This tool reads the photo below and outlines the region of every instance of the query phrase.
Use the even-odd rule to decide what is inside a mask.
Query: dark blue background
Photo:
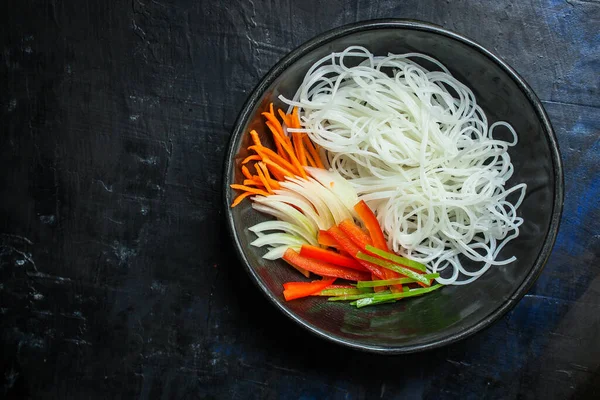
[[[84,0],[80,1],[9,1],[0,11],[0,172],[0,338],[2,346],[0,397],[19,398],[252,398],[351,399],[374,398],[600,398],[600,3],[596,1],[339,1],[248,1]],[[493,326],[458,344],[421,354],[387,357],[355,352],[317,339],[300,330],[270,305],[242,270],[226,232],[222,207],[222,164],[235,117],[253,86],[288,51],[321,32],[345,23],[380,17],[412,18],[433,22],[473,39],[505,59],[528,81],[544,103],[560,142],[565,171],[566,195],[561,228],[554,251],[539,280],[517,307]]]

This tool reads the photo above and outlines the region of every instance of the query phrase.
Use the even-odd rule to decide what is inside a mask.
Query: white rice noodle
[[[491,267],[511,263],[515,257],[499,261],[498,254],[508,242],[518,236],[523,219],[517,216],[517,210],[524,198],[527,185],[519,184],[507,189],[506,185],[514,170],[507,150],[518,142],[517,132],[507,123],[500,120],[489,126],[486,116],[469,88],[454,78],[440,62],[426,55],[414,53],[399,55],[375,56],[363,47],[352,46],[340,53],[334,53],[315,63],[308,72],[292,100],[280,98],[291,107],[299,106],[302,128],[287,130],[307,133],[312,141],[320,146],[324,160],[338,173],[350,182],[358,194],[374,210],[393,250],[409,258],[428,264],[431,272],[441,272],[438,282],[445,284],[466,284],[476,279]],[[513,136],[511,141],[495,139],[492,132],[499,127]],[[478,266],[476,270],[467,270],[460,258],[471,260]],[[429,71],[414,60],[431,63],[439,70]]]

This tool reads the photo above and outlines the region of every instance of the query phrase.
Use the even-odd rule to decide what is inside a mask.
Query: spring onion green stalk
[[[381,304],[381,303],[393,300],[397,300],[402,298],[418,296],[434,291],[445,285],[437,284],[428,288],[422,288],[410,290],[406,292],[383,294],[378,293],[371,296],[367,298],[357,299],[356,307],[359,308],[371,305]]]
[[[383,260],[373,256],[371,256],[361,252],[357,252],[356,258],[366,261],[391,270],[413,279],[415,282],[430,286],[429,280],[422,275],[402,266],[393,263],[389,261]]]
[[[411,278],[397,278],[395,279],[382,280],[366,281],[361,281],[357,282],[356,287],[359,288],[366,288],[383,286],[387,286],[401,284],[413,283],[417,281]],[[434,274],[427,274],[423,275],[424,278],[429,279],[434,279],[439,277],[439,272]]]
[[[361,294],[351,295],[347,295],[332,297],[330,297],[326,300],[331,301],[337,301],[352,300],[356,300],[373,297],[376,293],[363,293]],[[385,291],[381,292],[376,294],[390,294],[391,294],[391,291]]]
[[[370,245],[366,245],[366,250],[378,256],[393,262],[399,264],[421,271],[426,272],[426,266],[423,264],[409,259],[404,257],[399,256],[393,253],[387,252]]]
[[[357,288],[341,288],[337,289],[327,289],[323,290],[316,295],[320,296],[334,296],[355,295],[365,293],[365,292]]]

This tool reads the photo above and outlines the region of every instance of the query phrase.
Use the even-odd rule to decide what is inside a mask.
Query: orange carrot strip
[[[242,161],[242,164],[245,164],[249,162],[250,161],[260,161],[261,159],[262,158],[258,155],[251,155],[247,157]]]
[[[266,192],[262,190],[250,187],[243,185],[235,184],[230,185],[231,189],[236,189],[246,191],[251,193],[265,196],[269,196],[269,193]]]
[[[303,177],[303,178],[307,178],[306,172],[304,171],[303,167],[296,156],[293,148],[291,143],[285,141],[285,140],[281,139],[281,143],[284,149],[288,153],[290,160],[291,164],[293,164],[299,172],[299,175]],[[275,137],[275,128],[267,121],[267,125],[271,130]],[[289,137],[288,140],[289,142]]]
[[[286,146],[291,147],[291,143],[290,143],[288,138],[283,135],[279,132],[277,130],[268,120],[266,123],[272,134],[275,144],[277,148],[277,152],[280,156],[288,161],[292,161],[286,149]]]
[[[306,166],[307,162],[305,154],[305,150],[302,141],[302,137],[300,133],[296,132],[295,132],[293,133],[292,134],[292,138],[294,145],[294,147],[298,160],[302,166]]]
[[[250,146],[248,149],[256,151],[263,159],[268,158],[272,160],[278,164],[282,167],[293,173],[293,175],[299,175],[299,172],[296,167],[286,160],[270,149],[266,147],[260,146]]]
[[[258,164],[261,169],[262,170],[265,177],[265,178],[273,190],[280,189],[280,187],[279,183],[271,178],[269,171],[264,162],[259,162]]]
[[[307,165],[311,166],[312,167],[317,167],[317,165],[313,158],[309,152],[305,152],[305,154],[307,161]]]
[[[258,163],[256,164],[254,164],[254,166],[258,174],[260,180],[263,184],[264,188],[265,187],[269,194],[274,194],[274,193],[270,185],[263,172],[259,166]]]
[[[276,147],[277,153],[278,154],[288,161],[289,161],[289,157],[288,159],[286,152],[283,149],[282,145],[281,145],[280,141],[275,138],[274,137],[274,142]]]
[[[250,172],[246,166],[244,164],[241,168],[241,170],[244,176],[248,179],[252,179],[252,176]]]
[[[278,140],[282,145],[286,145],[291,146],[292,142],[291,142],[289,137],[284,134],[283,132],[279,132],[275,126],[269,121],[268,120],[265,124],[268,126],[271,131],[275,140]]]
[[[303,138],[304,143],[306,148],[313,158],[318,168],[324,168],[324,166],[319,155],[317,150],[314,146],[313,143],[308,136],[309,135],[304,135]]]
[[[286,126],[290,127],[290,122],[287,115],[282,111],[284,110],[278,109],[278,112],[281,119],[282,119]]]
[[[236,206],[245,198],[252,195],[254,193],[249,192],[245,192],[236,197],[231,205],[231,209],[232,208]]]
[[[269,122],[282,134],[284,133],[283,128],[281,124],[274,114],[273,112],[267,113],[269,112],[264,112],[260,115],[263,115],[267,120],[267,122]]]
[[[300,128],[301,126],[299,118],[298,109],[298,107],[294,107],[293,110],[293,111],[290,117],[290,122],[291,128]]]
[[[291,172],[280,165],[275,163],[266,157],[263,162],[267,165],[273,174],[277,176],[275,171],[277,171],[277,173],[282,174],[282,178],[276,178],[280,181],[283,181],[285,176],[292,177],[294,177],[294,173]]]
[[[273,180],[278,181],[284,181],[285,179],[285,173],[282,172],[281,167],[280,167],[276,164],[272,162],[267,158],[265,158],[263,162],[264,162],[266,166],[269,171],[273,176]],[[274,165],[280,168],[279,169],[273,166]]]
[[[280,116],[285,126],[289,127],[291,126],[291,122],[289,116],[284,113],[281,109],[278,109],[279,116]],[[286,160],[291,161],[289,157],[286,152],[280,151],[279,154],[286,159]],[[284,130],[282,126],[283,133],[282,134],[283,139],[290,143],[288,136],[285,133],[285,128]]]
[[[251,136],[255,145],[262,146],[258,133],[254,130],[253,129],[250,133]]]
[[[259,180],[250,179],[246,179],[243,181],[243,185],[249,186],[253,185],[260,186],[264,186],[263,183]]]

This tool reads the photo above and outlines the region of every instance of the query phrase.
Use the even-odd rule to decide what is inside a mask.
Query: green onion
[[[373,287],[395,285],[400,284],[404,284],[416,282],[413,278],[397,278],[395,279],[382,280],[366,281],[361,281],[357,282],[356,287],[361,288]],[[434,279],[439,277],[439,273],[432,274],[426,274],[422,276],[425,278],[430,279]]]
[[[364,293],[364,291],[357,288],[339,288],[335,289],[325,289],[315,295],[322,296],[335,296],[350,295],[354,295]]]
[[[418,262],[385,251],[377,248],[371,245],[366,245],[366,250],[383,258],[393,262],[399,264],[424,272],[426,272],[426,266]]]
[[[426,288],[415,289],[405,292],[386,294],[380,294],[378,293],[368,298],[359,299],[356,303],[356,307],[359,308],[371,305],[380,304],[391,300],[395,300],[408,297],[419,296],[436,290],[445,285],[437,284],[436,285]]]
[[[349,295],[345,295],[333,297],[330,297],[326,300],[330,301],[334,301],[355,300],[364,299],[366,298],[373,297],[376,293],[361,293],[363,294]],[[376,294],[390,294],[392,294],[391,293],[388,289],[387,291],[383,291]]]
[[[356,258],[366,261],[370,262],[379,266],[392,270],[412,279],[417,282],[421,283],[427,286],[430,286],[430,281],[422,275],[409,269],[393,263],[389,261],[383,260],[373,256],[371,256],[361,252],[357,252]]]

